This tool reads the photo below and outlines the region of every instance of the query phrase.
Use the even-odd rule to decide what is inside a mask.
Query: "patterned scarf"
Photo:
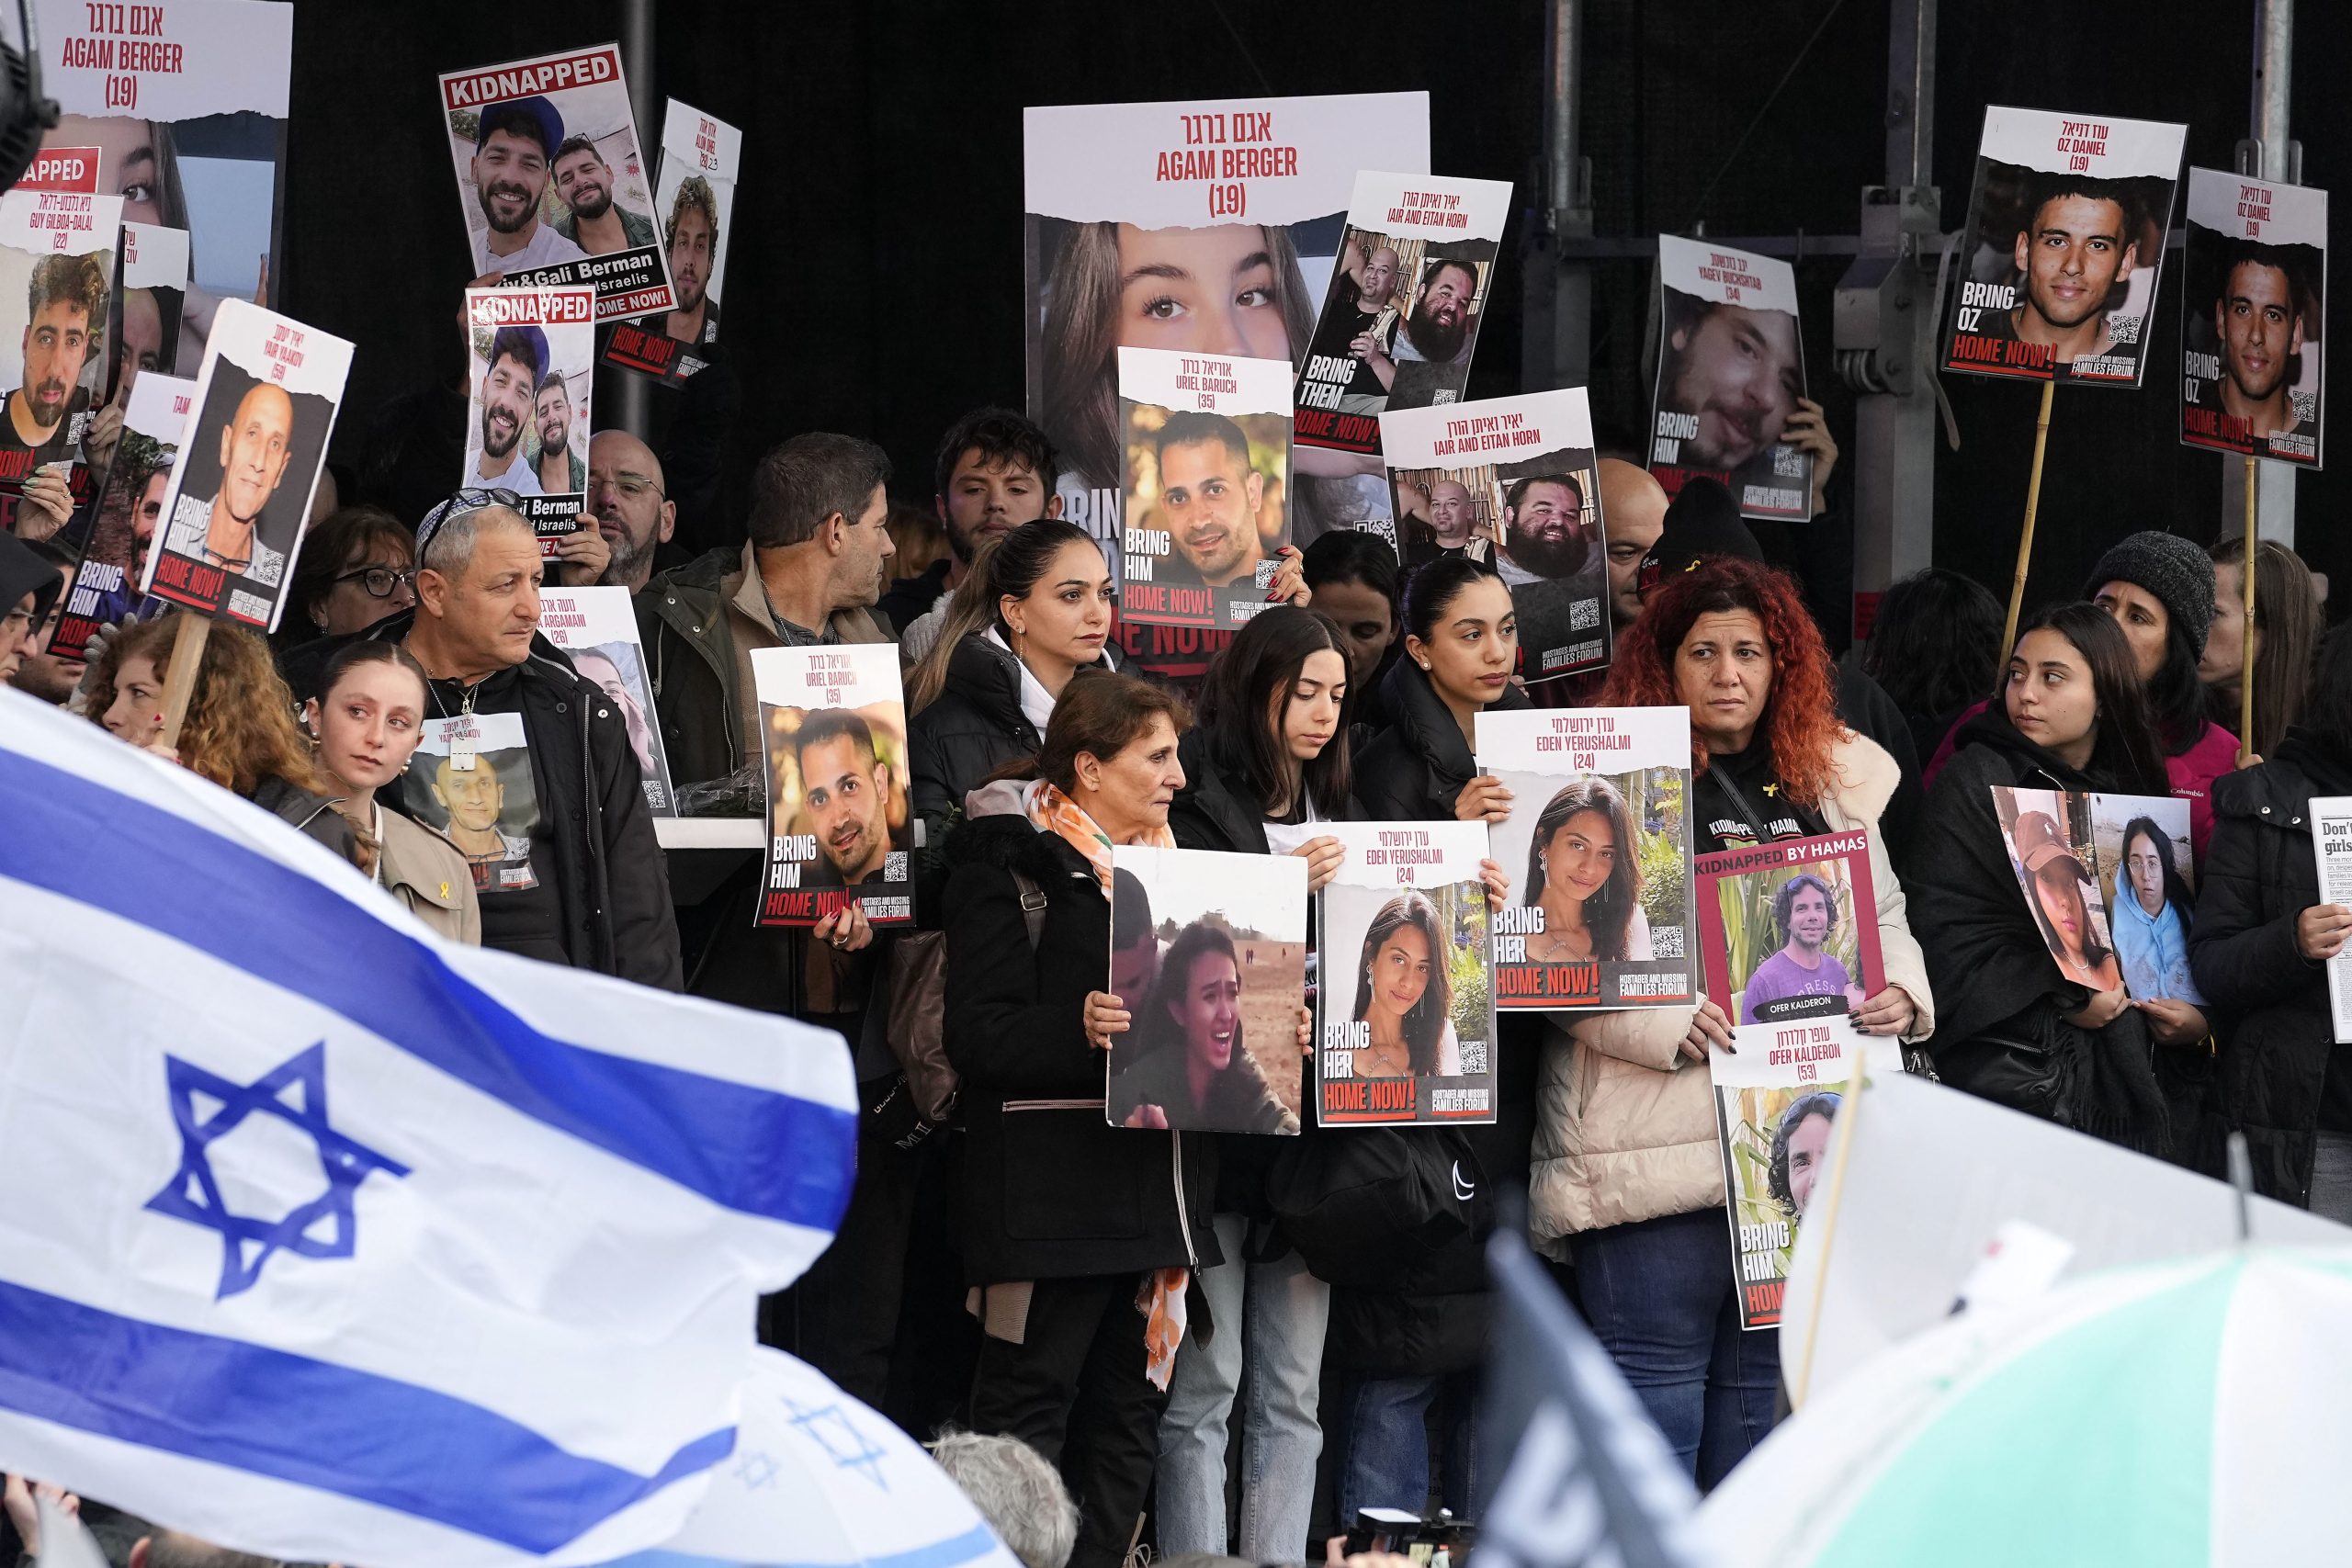
[[[1186,1297],[1191,1271],[1180,1267],[1154,1269],[1145,1277],[1135,1305],[1146,1318],[1147,1373],[1153,1384],[1164,1393],[1169,1387],[1175,1358],[1187,1326]],[[1023,802],[1026,817],[1039,831],[1057,834],[1087,860],[1108,897],[1113,885],[1113,842],[1090,815],[1050,782],[1040,778],[1024,788]],[[1164,848],[1176,847],[1172,835],[1165,824],[1130,841]]]

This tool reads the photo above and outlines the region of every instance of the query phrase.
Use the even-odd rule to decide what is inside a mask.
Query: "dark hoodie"
[[[38,626],[63,588],[60,570],[12,535],[0,532],[0,616],[14,611],[28,593],[32,594],[31,619]]]
[[[1417,662],[1407,658],[1396,662],[1382,684],[1382,697],[1391,723],[1354,761],[1356,795],[1366,821],[1453,820],[1459,792],[1478,772],[1472,751],[1452,714]],[[1523,691],[1509,684],[1490,710],[1510,711],[1532,706]]]

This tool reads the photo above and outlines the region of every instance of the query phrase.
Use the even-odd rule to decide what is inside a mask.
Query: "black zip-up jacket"
[[[962,1079],[961,1116],[966,1131],[962,1231],[969,1284],[1117,1274],[1221,1261],[1212,1226],[1214,1142],[1200,1134],[1114,1128],[1104,1118],[1105,1056],[1089,1046],[1082,1029],[1082,1000],[1107,983],[1110,906],[1090,864],[1066,842],[1012,812],[971,818],[956,829],[948,844],[944,1050]],[[1039,943],[1032,953],[1013,867],[1034,879],[1047,899]]]
[[[1460,791],[1478,772],[1469,745],[1424,671],[1410,658],[1398,660],[1382,683],[1383,704],[1391,719],[1388,727],[1354,760],[1355,795],[1365,820],[1452,820]],[[1492,711],[1510,711],[1532,705],[1518,686],[1506,686],[1503,696],[1489,706]]]
[[[665,863],[644,796],[642,775],[623,719],[602,689],[575,672],[562,651],[535,634],[529,657],[513,671],[556,867],[565,948],[573,964],[671,991],[682,988],[680,948]],[[401,641],[414,622],[413,609],[384,619],[347,638],[322,639],[292,650],[281,663],[298,701],[316,694],[317,680],[334,651],[348,640]]]

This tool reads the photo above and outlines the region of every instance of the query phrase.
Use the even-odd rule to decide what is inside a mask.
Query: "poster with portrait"
[[[107,398],[116,407],[125,407],[140,373],[175,375],[180,341],[179,324],[186,306],[189,279],[189,237],[186,231],[127,222],[122,225],[117,285],[112,298],[108,338],[115,349]]]
[[[277,0],[148,0],[136,6],[86,4],[84,0],[37,0],[43,90],[62,110],[59,123],[42,135],[44,149],[95,148],[98,152],[98,193],[120,198],[124,221],[187,233],[187,279],[176,325],[177,348],[163,368],[197,366],[223,299],[272,303],[278,298],[294,8]]]
[[[119,198],[96,193],[97,159],[91,149],[60,149],[38,153],[24,180],[0,196],[0,387],[5,387],[5,417],[0,417],[0,525],[38,537],[52,533],[87,502],[95,488],[94,468],[104,466],[110,432],[98,423],[111,359],[107,341],[122,204]],[[43,514],[37,525],[20,526],[17,512],[28,505]]]
[[[1950,371],[2029,380],[2137,388],[2142,373],[2186,135],[2184,125],[1993,106],[1986,109],[1965,228],[1958,239],[1958,276],[1950,289],[1952,313],[1942,368]]]
[[[1475,716],[1477,766],[1510,791],[1510,815],[1489,830],[1490,853],[1511,879],[1506,907],[1495,921],[1494,964],[1496,1004],[1505,1010],[1566,1010],[1690,1005],[1699,995],[1689,814],[1690,742],[1688,709],[1679,707],[1486,710]]]
[[[1837,1117],[1864,1061],[1864,1040],[1841,1013],[1754,1028],[1735,1053],[1711,1048],[1709,1061],[1733,1249],[1735,1296],[1743,1330],[1777,1326],[1803,1215],[1829,1161]]]
[[[147,592],[172,604],[274,631],[293,571],[349,367],[354,346],[344,340],[240,299],[221,300],[197,378],[196,402],[164,495],[163,542],[150,553]]]
[[[1788,262],[1706,242],[1663,235],[1657,239],[1660,334],[1652,410],[1649,468],[1670,498],[1692,477],[1711,478],[1729,488],[1744,516],[1800,522],[1811,518],[1812,455],[1782,439],[1783,428],[1807,390],[1793,268]]]
[[[1510,200],[1509,183],[1363,171],[1358,175],[1322,307],[1296,381],[1297,443],[1364,455],[1380,452],[1378,415],[1387,409],[1433,406],[1461,400]]]
[[[2316,469],[2323,466],[2324,340],[2327,228],[2326,191],[2191,166],[2184,205],[2181,440],[2187,445],[2259,457]]]
[[[519,498],[518,511],[534,525],[544,556],[553,557],[560,540],[579,529],[584,510],[595,347],[595,293],[584,285],[562,288],[470,288],[465,291],[469,344],[469,400],[462,488],[509,491]]]
[[[599,322],[671,310],[676,302],[616,42],[529,59],[446,73],[438,77],[443,110],[467,230],[470,276],[492,276],[509,287],[594,287]]]
[[[1291,541],[1284,491],[1291,451],[1291,368],[1288,362],[1120,348],[1119,415],[1125,446],[1125,525],[1121,554],[1121,622],[1236,628],[1267,607],[1281,548]]]
[[[399,783],[401,809],[407,815],[447,837],[468,861],[477,892],[484,897],[531,892],[541,886],[532,856],[540,813],[526,733],[521,713],[465,714],[424,720],[420,742]]]
[[[1415,410],[1391,410],[1381,414],[1382,440],[1394,498],[1395,533],[1386,535],[1408,570],[1445,556],[1464,554],[1492,562],[1511,592],[1518,625],[1521,675],[1532,682],[1578,673],[1609,662],[1611,631],[1607,607],[1607,543],[1587,391],[1578,388]]]
[[[1234,853],[1114,844],[1111,974],[1131,1019],[1127,1032],[1114,1036],[1106,1068],[1106,1117],[1114,1126],[1295,1135],[1300,1129],[1303,1078],[1299,1025],[1306,1004],[1308,929],[1306,861],[1295,856]]]
[[[2179,1002],[2203,1010],[2207,1004],[2189,969],[2188,949],[2196,910],[2196,870],[2191,847],[2189,802],[2185,798],[2089,792],[2086,796],[2091,832],[2091,861],[2127,994],[2137,1001]]]
[[[1494,1059],[1495,1021],[1489,942],[1490,914],[1479,864],[1487,854],[1486,827],[1476,822],[1340,822],[1294,829],[1300,840],[1325,834],[1340,838],[1348,852],[1339,870],[1318,895],[1320,954],[1316,988],[1317,1118],[1324,1126],[1493,1122],[1496,1116]]]
[[[741,130],[672,98],[665,107],[654,200],[675,298],[672,309],[660,317],[615,326],[605,351],[606,363],[673,381],[683,381],[705,367],[718,336],[734,196],[741,165]]]
[[[755,923],[763,926],[810,927],[856,901],[875,926],[911,922],[913,816],[910,807],[905,710],[896,646],[878,643],[755,649],[752,656],[763,749],[768,833],[766,874]]]
[[[622,718],[640,770],[647,806],[656,817],[678,815],[661,729],[655,712],[646,662],[629,590],[617,586],[542,588],[538,632],[568,655],[575,671],[605,693]]]
[[[56,656],[82,659],[97,628],[119,623],[141,601],[139,586],[164,513],[164,498],[190,412],[196,407],[196,382],[150,371],[140,376],[125,404],[122,431],[94,506],[81,509],[57,541],[76,557],[75,573],[48,651]]]
[[[2057,971],[2067,981],[2098,992],[2118,989],[2123,985],[2122,968],[2112,936],[2106,892],[2099,875],[2089,795],[2080,793],[1993,785],[1994,803],[2006,850],[2030,919],[2047,944]]]
[[[1026,412],[1046,429],[1062,457],[1062,516],[1091,532],[1115,572],[1123,546],[1124,448],[1119,418],[1117,347],[1301,361],[1312,336],[1360,169],[1425,175],[1429,168],[1430,97],[1419,92],[1030,107],[1023,110]],[[1363,514],[1380,476],[1364,459],[1334,453],[1328,471],[1319,455],[1284,483],[1297,542],[1311,542],[1337,517]],[[1125,651],[1148,672],[1178,680],[1196,679],[1229,634],[1198,626],[1137,623],[1120,617]]]

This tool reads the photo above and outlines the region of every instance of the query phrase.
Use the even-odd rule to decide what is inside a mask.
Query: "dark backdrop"
[[[789,4],[660,0],[656,87],[744,127],[747,166],[733,219],[725,335],[744,384],[730,473],[773,440],[824,426],[871,434],[891,451],[907,498],[927,498],[932,447],[944,423],[971,404],[1022,397],[1021,107],[1039,104],[1428,88],[1437,172],[1511,180],[1530,200],[1540,143],[1544,6],[1532,0],[1326,7],[1229,0]],[[1852,232],[1859,187],[1882,177],[1885,8],[1881,0],[1593,0],[1583,127],[1601,234],[1706,231],[1722,235]],[[617,36],[617,5],[503,8],[449,0],[311,0],[297,23],[284,300],[291,313],[357,341],[350,413],[458,372],[456,292],[467,272],[462,223],[435,113],[435,73]],[[2248,118],[2252,0],[1943,0],[1935,158],[1947,230],[1960,226],[1983,106],[1990,101],[2190,122],[2189,162],[2227,168]],[[2050,439],[2032,597],[2071,594],[2105,544],[2140,526],[2213,538],[2229,459],[2179,446],[2176,431],[2178,278],[2168,264],[2142,391],[2062,390]],[[1937,558],[2005,586],[2016,541],[2037,400],[2034,389],[1956,376],[1946,380],[1962,446],[1938,457]],[[1592,388],[1603,427],[1640,425],[1648,263],[1611,261],[1596,276]],[[2346,111],[2324,72],[2352,43],[2352,7],[2304,6],[2299,17],[2296,121],[2309,184],[2335,186],[2346,160]],[[1470,385],[1473,397],[1521,390],[1516,218]],[[1850,400],[1834,382],[1828,299],[1844,257],[1800,260],[1811,381],[1850,451]],[[2347,481],[2336,471],[2301,479],[2299,546],[2315,567],[2352,581],[2352,554],[2335,522]],[[363,418],[345,418],[337,456],[356,464]],[[1760,122],[1757,112],[1818,26],[1818,35]]]

